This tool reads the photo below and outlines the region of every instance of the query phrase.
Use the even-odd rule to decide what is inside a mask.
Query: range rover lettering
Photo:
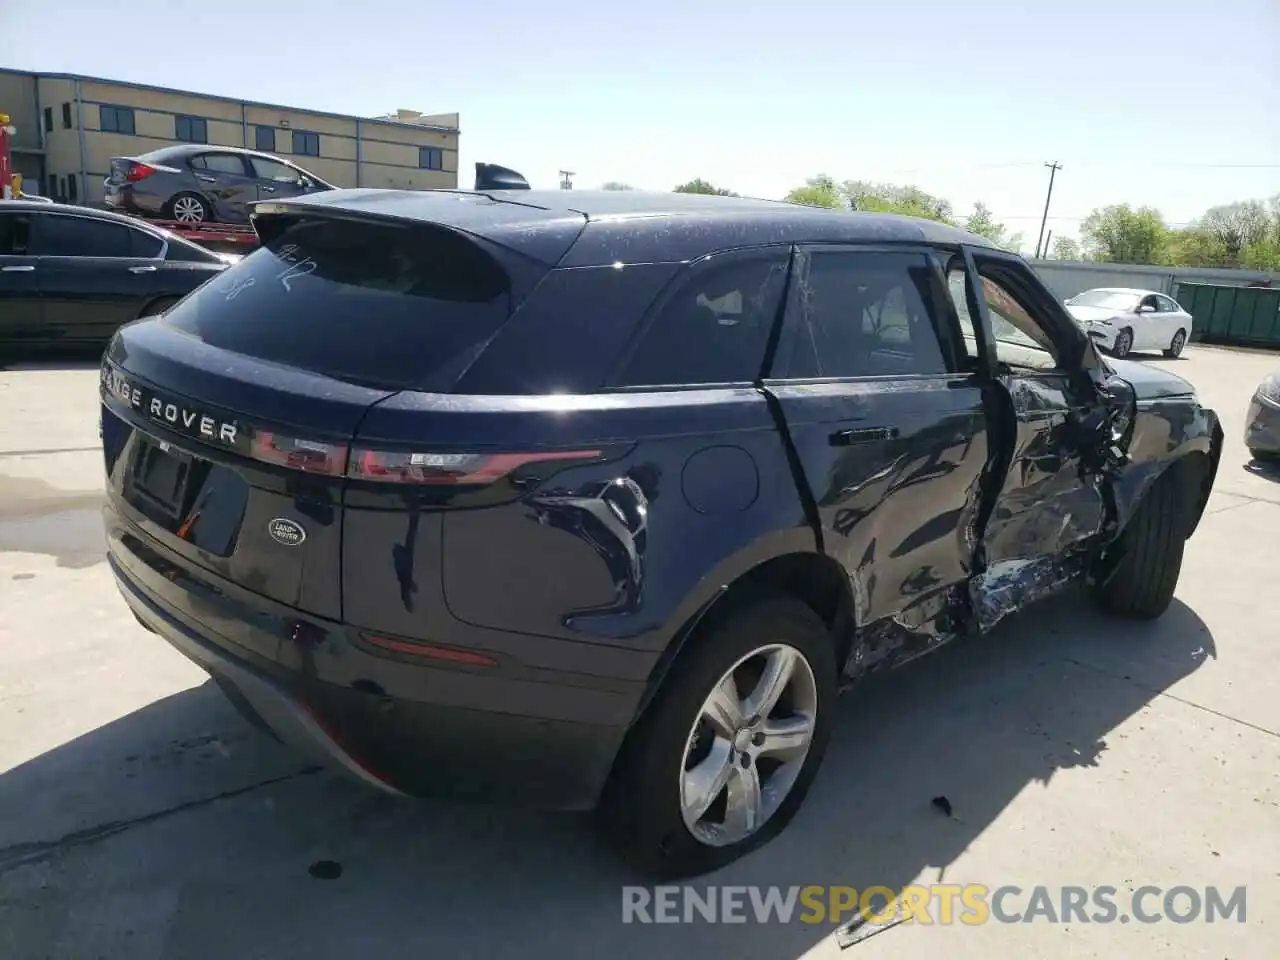
[[[591,810],[637,864],[662,876],[691,875],[726,863],[779,833],[803,802],[831,737],[836,690],[960,637],[981,635],[1011,613],[1075,582],[1118,617],[1155,618],[1164,613],[1216,474],[1223,430],[1184,379],[1138,363],[1107,359],[1022,259],[952,227],[900,217],[723,197],[490,189],[442,192],[344,190],[259,204],[252,219],[262,246],[169,312],[121,328],[103,359],[102,411],[109,566],[138,621],[206,669],[239,708],[297,748],[383,791]]]

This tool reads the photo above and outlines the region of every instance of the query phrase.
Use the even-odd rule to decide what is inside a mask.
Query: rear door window
[[[164,242],[156,235],[140,230],[128,228],[130,233],[131,253],[133,257],[150,259],[158,258],[161,254]]]
[[[209,344],[244,355],[380,388],[447,391],[509,316],[512,308],[511,279],[500,263],[477,243],[451,230],[433,225],[391,224],[316,218],[297,220],[280,230],[272,230],[265,245],[235,264],[167,314],[165,321]]]
[[[661,300],[625,364],[618,382],[621,387],[750,383],[760,377],[770,334],[783,295],[791,250],[782,247],[713,257],[691,268],[689,276],[679,283],[673,294]]]
[[[103,220],[55,214],[45,214],[38,219],[32,255],[56,257],[128,258],[132,256],[131,229],[121,224]]]
[[[241,176],[247,176],[244,160],[239,154],[216,153],[208,153],[195,156],[191,161],[191,166],[213,172]]]

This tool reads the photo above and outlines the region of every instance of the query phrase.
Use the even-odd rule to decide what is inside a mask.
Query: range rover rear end
[[[564,622],[523,622],[521,593],[532,579],[514,560],[545,539],[573,586],[608,606],[616,592],[583,525],[640,522],[632,490],[599,490],[581,510],[562,501],[626,458],[603,408],[574,419],[577,436],[566,432],[556,397],[502,379],[534,375],[538,365],[489,362],[492,354],[520,357],[538,349],[537,321],[535,291],[584,228],[583,216],[473,195],[342,191],[259,209],[254,220],[264,246],[165,314],[122,327],[104,355],[101,373],[102,434],[109,493],[105,513],[109,564],[137,620],[206,669],[243,713],[295,747],[389,791],[584,808],[594,804],[661,649],[583,642]],[[542,520],[529,523],[529,495],[545,491]]]

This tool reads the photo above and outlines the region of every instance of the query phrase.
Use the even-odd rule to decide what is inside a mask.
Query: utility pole
[[[1052,235],[1053,232],[1051,228],[1047,233],[1045,238],[1043,254],[1043,259],[1048,259],[1050,250],[1051,249]]]
[[[572,182],[574,171],[560,170],[559,173],[561,179],[560,186],[562,190],[571,190],[573,185]]]
[[[1041,257],[1041,246],[1043,242],[1045,229],[1055,176],[1058,169],[1061,169],[1061,165],[1056,160],[1052,163],[1043,164],[1051,170],[1050,178],[1044,211],[1035,255],[1037,259]]]

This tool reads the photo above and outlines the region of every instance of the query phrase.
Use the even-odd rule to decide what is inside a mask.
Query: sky
[[[1112,203],[1155,206],[1172,225],[1186,223],[1213,205],[1280,194],[1280,0],[1077,0],[1054,4],[1032,0],[911,0],[907,2],[647,0],[619,3],[424,0],[284,3],[171,0],[0,0],[0,67],[93,75],[333,112],[372,116],[400,108],[461,114],[459,186],[470,187],[475,161],[496,162],[520,170],[535,187],[553,187],[567,168],[579,189],[613,180],[660,191],[697,176],[747,195],[777,198],[814,175],[915,185],[949,199],[963,216],[978,200],[1035,246],[1052,161],[1059,161],[1048,224],[1057,236],[1074,236],[1091,209]]]

